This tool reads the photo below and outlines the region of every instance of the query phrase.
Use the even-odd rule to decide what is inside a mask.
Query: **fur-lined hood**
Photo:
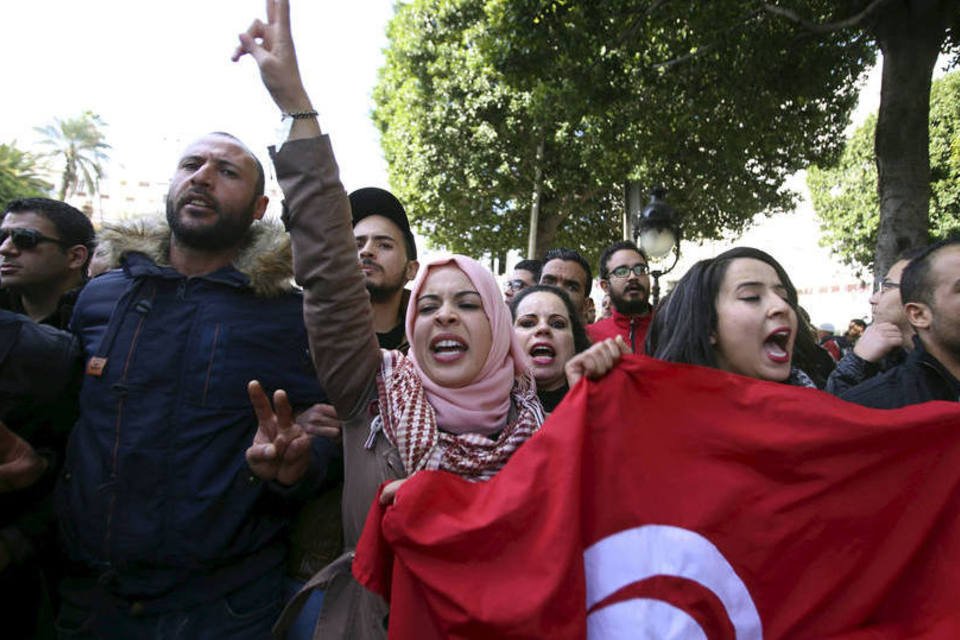
[[[232,266],[249,278],[251,287],[258,297],[275,297],[294,290],[292,254],[289,236],[279,222],[259,220],[253,223],[247,233],[239,253]],[[98,248],[105,245],[110,254],[110,263],[112,268],[120,266],[124,255],[135,252],[145,254],[159,266],[169,266],[170,230],[165,222],[140,222],[121,225],[105,224],[97,233]]]

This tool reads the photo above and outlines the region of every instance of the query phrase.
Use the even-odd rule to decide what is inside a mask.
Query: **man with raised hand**
[[[70,637],[129,638],[152,637],[217,638],[266,638],[281,608],[283,564],[286,552],[283,535],[299,499],[315,493],[337,448],[324,438],[310,438],[298,424],[284,429],[262,416],[270,404],[264,389],[285,389],[273,397],[281,416],[325,400],[309,358],[300,294],[293,287],[289,238],[276,226],[259,221],[266,208],[263,167],[245,145],[227,133],[205,135],[188,146],[176,166],[167,196],[166,227],[129,234],[127,247],[118,247],[122,265],[89,282],[77,302],[71,327],[80,339],[85,361],[80,416],[72,432],[58,489],[58,507],[64,541],[72,563],[63,586],[59,627]]]
[[[912,350],[903,363],[852,388],[840,395],[845,400],[876,408],[896,408],[933,400],[960,401],[960,238],[950,238],[928,246],[911,259],[900,277],[899,288],[905,317],[915,333]]]

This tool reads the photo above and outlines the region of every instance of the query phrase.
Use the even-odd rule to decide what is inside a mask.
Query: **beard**
[[[170,230],[177,241],[192,249],[208,251],[218,251],[235,248],[240,245],[254,219],[254,198],[244,212],[224,212],[219,203],[212,200],[209,194],[204,194],[216,216],[214,223],[196,227],[185,224],[180,214],[184,204],[193,196],[197,194],[197,190],[185,192],[175,203],[172,193],[168,194],[166,202],[166,217]]]
[[[651,309],[647,297],[647,290],[641,286],[635,289],[643,292],[643,296],[636,299],[628,299],[616,293],[611,290],[609,294],[611,304],[620,314],[630,316],[637,316],[646,314]]]
[[[376,266],[382,275],[382,281],[379,283],[374,283],[365,278],[365,286],[370,296],[372,303],[383,303],[388,301],[399,291],[404,288],[406,281],[403,273],[398,274],[392,278],[378,265],[370,260],[362,260],[361,264]]]

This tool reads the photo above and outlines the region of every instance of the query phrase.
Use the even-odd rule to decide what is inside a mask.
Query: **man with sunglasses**
[[[86,268],[95,245],[95,230],[86,215],[66,203],[45,198],[27,198],[12,201],[6,206],[0,228],[0,307],[26,315],[38,322],[65,329],[69,321],[76,298],[85,281]]]
[[[633,242],[625,240],[610,245],[602,252],[600,260],[600,286],[610,298],[611,316],[588,326],[587,331],[592,341],[596,342],[621,335],[635,353],[643,353],[645,340],[652,316],[649,300],[650,282],[646,256]]]

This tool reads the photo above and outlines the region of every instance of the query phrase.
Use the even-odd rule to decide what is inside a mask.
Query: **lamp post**
[[[627,188],[626,204],[629,218],[631,222],[634,241],[644,252],[651,261],[662,262],[673,252],[673,260],[667,268],[651,269],[650,274],[653,278],[652,295],[652,304],[657,306],[660,296],[659,278],[674,269],[679,259],[681,231],[680,226],[673,209],[664,199],[667,190],[661,186],[651,189],[649,202],[641,211],[641,185],[637,182],[629,182]]]

